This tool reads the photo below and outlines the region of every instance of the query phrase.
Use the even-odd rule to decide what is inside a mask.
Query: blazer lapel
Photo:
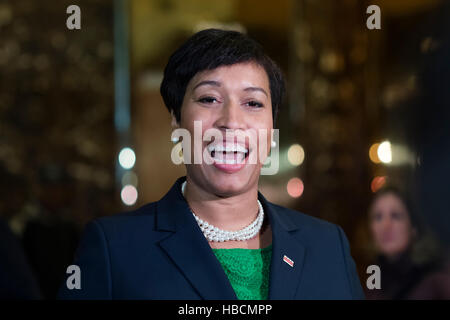
[[[259,198],[264,207],[264,209],[268,216],[272,231],[272,253],[269,284],[269,295],[268,299],[275,300],[289,300],[294,299],[300,283],[305,255],[305,246],[290,233],[293,231],[299,229],[282,211],[270,203],[259,193]]]
[[[181,184],[186,178],[180,178],[166,195],[157,204],[157,229],[174,232],[160,242],[160,246],[169,256],[203,299],[220,300],[233,300],[237,298],[233,289],[220,263],[217,259],[190,211],[187,203],[181,193]]]

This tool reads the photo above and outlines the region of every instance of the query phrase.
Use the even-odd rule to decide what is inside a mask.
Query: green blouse
[[[270,265],[272,253],[272,243],[268,247],[260,249],[244,249],[240,248],[226,249],[212,249],[217,258],[221,264],[235,292],[238,299],[243,300],[264,300],[268,298],[269,280]]]

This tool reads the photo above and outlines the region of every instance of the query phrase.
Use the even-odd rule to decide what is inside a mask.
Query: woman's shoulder
[[[328,230],[331,229],[336,229],[337,225],[333,223],[317,217],[307,214],[303,212],[292,209],[285,207],[272,203],[270,204],[277,214],[282,215],[285,219],[289,219],[293,223],[300,227],[304,227],[318,229],[316,228]]]
[[[292,226],[292,229],[296,229],[304,240],[308,239],[311,243],[323,243],[327,244],[339,242],[345,237],[345,234],[341,227],[333,223],[317,217],[295,210],[278,205],[270,203],[275,212],[274,213],[281,218],[281,221],[284,221],[286,225]]]
[[[95,225],[101,229],[104,232],[108,234],[114,234],[131,231],[136,232],[142,229],[147,231],[152,229],[155,223],[155,214],[156,202],[152,202],[133,210],[124,211],[114,214],[93,219],[87,224]]]
[[[447,300],[450,299],[450,261],[448,260],[443,261],[431,271],[427,273],[414,289],[412,291],[408,298],[411,299],[428,299],[439,300],[443,299]]]

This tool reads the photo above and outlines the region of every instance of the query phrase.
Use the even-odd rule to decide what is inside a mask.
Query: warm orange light
[[[386,181],[386,176],[377,176],[372,179],[371,185],[371,189],[374,194],[376,192],[385,185]]]
[[[298,178],[292,178],[288,181],[287,186],[287,191],[290,196],[294,198],[296,198],[300,197],[303,193],[304,189],[304,185],[302,180]]]
[[[369,157],[372,162],[376,163],[380,163],[381,161],[378,156],[378,148],[380,144],[381,143],[376,143],[372,145],[369,150]]]

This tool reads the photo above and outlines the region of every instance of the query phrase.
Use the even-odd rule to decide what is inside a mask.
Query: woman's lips
[[[395,241],[396,239],[395,235],[390,233],[388,234],[386,234],[382,235],[381,240],[382,243],[387,244]]]
[[[245,153],[241,152],[212,152],[212,157],[214,161],[213,163],[214,167],[224,172],[229,173],[234,173],[239,171],[245,166],[247,157]]]
[[[214,162],[214,167],[224,172],[229,173],[235,173],[241,170],[245,165],[246,164],[230,164],[220,163]]]

